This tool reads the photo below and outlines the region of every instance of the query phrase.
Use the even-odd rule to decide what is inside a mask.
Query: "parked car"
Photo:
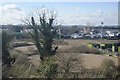
[[[76,39],[82,38],[82,35],[75,33],[71,35],[71,38]]]

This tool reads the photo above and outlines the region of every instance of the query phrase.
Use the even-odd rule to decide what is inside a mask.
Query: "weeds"
[[[45,78],[56,78],[58,65],[55,63],[54,64],[54,60],[53,57],[46,57],[45,59],[41,64],[38,70],[37,71],[40,77]]]

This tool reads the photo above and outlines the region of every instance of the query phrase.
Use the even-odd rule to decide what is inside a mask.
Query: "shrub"
[[[33,66],[29,64],[29,65],[24,63],[24,64],[21,65],[15,64],[8,70],[7,69],[3,76],[5,77],[3,78],[11,78],[9,77],[16,78],[28,78],[37,77],[38,75],[36,71],[36,67],[35,69],[34,66]]]
[[[14,34],[16,38],[16,39],[20,40],[25,39],[31,39],[31,36],[27,33],[16,33]]]
[[[55,78],[57,75],[57,70],[58,66],[55,62],[54,64],[54,60],[53,57],[46,57],[44,60],[44,62],[43,60],[38,70],[37,71],[40,76],[40,77],[45,78]]]
[[[14,53],[13,55],[12,53],[12,57],[16,57],[16,61],[9,69],[7,68],[4,72],[2,76],[5,78],[11,78],[9,77],[18,78],[29,78],[33,76],[37,76],[35,67],[31,64],[30,63],[28,60],[26,55]]]
[[[100,50],[99,52],[98,50],[94,48],[90,48],[86,46],[75,46],[70,48],[69,48],[65,50],[61,50],[58,52],[67,53],[84,53],[91,54],[89,53],[94,54],[100,54]]]
[[[79,67],[79,69],[83,67],[81,64],[81,61],[78,61],[77,57],[74,55],[70,55],[65,57],[65,55],[61,54],[63,55],[57,55],[59,61],[58,64],[59,65],[58,72],[63,75],[61,76],[65,78],[70,78],[72,73],[72,72],[77,71],[79,71],[75,69],[77,68],[75,67]],[[78,65],[79,65],[80,66],[78,66]]]
[[[5,31],[3,31],[2,34],[2,66],[6,67],[10,67],[11,65],[11,61],[12,63],[15,59],[14,60],[12,59],[8,50],[10,46],[10,42],[12,41],[13,37],[13,35],[9,34]]]
[[[101,65],[100,69],[103,76],[103,77],[108,78],[115,78],[118,74],[117,69],[113,61],[108,59],[104,59]]]

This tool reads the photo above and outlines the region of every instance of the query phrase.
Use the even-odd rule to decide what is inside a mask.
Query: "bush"
[[[33,76],[37,76],[35,67],[31,64],[29,62],[26,55],[21,54],[17,53],[13,53],[15,54],[11,54],[13,55],[11,56],[16,58],[16,62],[9,68],[8,68],[5,70],[4,71],[2,75],[4,78],[11,78],[9,77],[18,78],[29,78]]]
[[[81,69],[83,69],[83,67],[81,63],[83,61],[80,60],[79,62],[78,59],[76,56],[77,55],[69,55],[65,56],[64,54],[60,55],[62,54],[58,55],[57,56],[59,61],[58,62],[59,68],[58,66],[58,71],[60,76],[58,77],[71,78],[72,73],[75,72],[79,72],[78,67],[80,70],[81,72]],[[74,74],[73,73],[73,75],[74,75]]]
[[[69,49],[58,51],[61,53],[84,53],[91,54],[89,53],[94,54],[100,54],[100,50],[99,52],[98,50],[94,48],[90,48],[86,46],[73,46],[75,47],[67,48]]]
[[[44,60],[44,62],[43,60],[38,70],[37,71],[40,77],[43,78],[56,78],[57,74],[57,70],[58,66],[55,62],[54,64],[54,61],[53,57],[46,57]]]
[[[19,42],[17,43],[18,42],[14,43],[13,47],[19,47],[24,46],[28,46],[33,45],[28,43],[29,42]]]
[[[16,65],[17,64],[13,65],[9,71],[7,71],[7,73],[8,77],[6,78],[10,77],[17,78],[36,78],[40,76],[37,74],[36,68],[32,65],[29,64],[28,66],[28,64]]]
[[[13,35],[9,33],[5,32],[7,31],[2,31],[2,36],[1,34],[2,38],[2,66],[7,67],[11,67],[11,63],[15,61],[15,59],[11,58],[10,54],[8,50],[10,48],[10,44],[13,38]]]
[[[22,39],[20,40],[25,39],[31,39],[31,36],[27,33],[18,33],[14,34],[17,40],[18,38],[19,40]]]
[[[103,76],[103,77],[108,78],[114,78],[118,75],[117,68],[112,60],[106,59],[104,59],[102,64],[101,65],[100,69]]]

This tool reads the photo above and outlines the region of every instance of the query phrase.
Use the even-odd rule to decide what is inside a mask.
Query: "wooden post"
[[[112,45],[112,52],[115,52],[115,47],[116,46]]]
[[[120,53],[120,46],[118,46],[118,53]]]

